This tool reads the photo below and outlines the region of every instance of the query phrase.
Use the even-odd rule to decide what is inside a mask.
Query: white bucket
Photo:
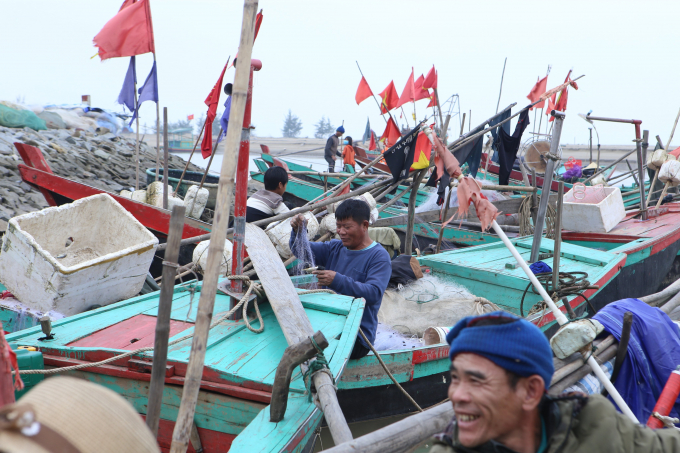
[[[425,330],[423,337],[423,341],[425,345],[434,345],[439,344],[446,343],[446,336],[451,329],[447,327],[430,327]]]
[[[285,260],[291,257],[292,253],[289,247],[289,243],[291,232],[291,220],[290,218],[283,221],[276,226],[266,231],[266,233],[274,245],[280,256]],[[307,225],[308,237],[310,240],[316,236],[319,230],[319,224],[315,216],[310,212],[308,212],[303,215],[307,221]]]
[[[196,263],[198,272],[203,274],[203,271],[207,266],[208,251],[210,240],[199,242],[194,250],[192,257],[192,261]],[[233,243],[227,239],[225,241],[225,246],[222,259],[220,263],[219,270],[220,275],[228,275],[231,270],[231,260],[233,248]]]
[[[186,216],[198,219],[201,217],[209,197],[209,190],[201,187],[200,192],[197,185],[191,185],[187,191],[184,201],[184,205],[187,209]]]

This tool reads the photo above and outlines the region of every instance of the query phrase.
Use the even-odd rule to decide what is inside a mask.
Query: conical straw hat
[[[68,377],[54,377],[45,380],[25,395],[15,404],[0,408],[0,451],[4,453],[55,453],[60,450],[75,453],[160,453],[157,442],[139,414],[130,404],[112,390],[85,380]],[[60,442],[70,447],[62,450],[55,447]],[[21,423],[16,422],[17,414],[23,414]],[[50,439],[49,442],[40,441],[40,437]]]

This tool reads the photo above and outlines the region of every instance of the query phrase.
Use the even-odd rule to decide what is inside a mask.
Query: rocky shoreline
[[[40,148],[50,168],[56,175],[71,179],[105,191],[118,193],[124,189],[135,188],[135,140],[130,138],[107,133],[100,135],[91,132],[73,131],[63,129],[36,131],[29,128],[19,129],[0,127],[0,234],[6,230],[6,221],[15,216],[42,209],[48,206],[41,192],[22,180],[18,167],[23,162],[14,145],[15,141]],[[156,150],[142,141],[140,148],[139,184],[140,189],[146,187],[146,169],[155,168],[156,158]],[[170,169],[183,169],[186,163],[181,157],[170,155],[169,164]],[[189,164],[189,170],[202,171],[197,165]]]

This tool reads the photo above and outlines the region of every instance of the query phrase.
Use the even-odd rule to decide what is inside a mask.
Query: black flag
[[[419,124],[406,135],[401,138],[396,144],[384,152],[383,156],[390,170],[395,182],[407,178],[414,159],[416,141],[421,125]]]

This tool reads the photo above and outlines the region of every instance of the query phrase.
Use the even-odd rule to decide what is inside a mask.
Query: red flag
[[[204,159],[208,158],[212,152],[212,128],[213,122],[216,116],[217,107],[219,102],[220,95],[222,91],[222,83],[224,74],[227,68],[227,63],[225,66],[217,82],[212,89],[205,101],[205,104],[209,107],[206,116],[207,116],[204,131],[204,135],[201,147],[202,155]]]
[[[429,71],[424,80],[423,85],[424,88],[431,88],[436,89],[437,87],[437,73],[435,69],[434,64],[432,68],[430,71]]]
[[[190,121],[194,119],[194,115],[192,114],[187,116],[188,121]]]
[[[427,108],[436,106],[436,96],[433,91],[430,94],[430,102],[427,107]]]
[[[429,90],[423,86],[424,78],[422,74],[414,83],[414,100],[416,101],[422,99],[429,99],[430,95]]]
[[[548,76],[546,75],[545,77],[537,82],[531,90],[527,97],[531,103],[538,101],[541,95],[546,92],[547,88],[547,82]],[[531,108],[530,110],[533,110],[533,108],[543,108],[545,105],[545,101],[543,101]]]
[[[99,49],[98,53],[102,61],[109,58],[118,57],[134,56],[150,52],[155,53],[154,36],[150,10],[148,0],[140,0],[134,3],[130,0],[126,0],[117,14],[105,24],[101,30],[93,39],[93,45]]]
[[[364,100],[373,95],[373,94],[367,82],[363,76],[361,80],[356,93],[355,98],[357,105],[358,105]]]
[[[554,105],[553,109],[555,110],[564,112],[567,107],[568,93],[568,89],[569,85],[567,85],[560,93],[558,98]],[[570,82],[570,75],[572,71],[570,70],[566,78],[565,79],[564,83]],[[552,115],[549,120],[550,122],[554,121],[554,117]],[[554,99],[555,94],[552,98]]]
[[[371,136],[369,144],[369,151],[372,151],[376,149],[377,148],[376,143],[376,137],[374,132],[372,130],[371,132]]]
[[[397,141],[401,138],[401,134],[397,125],[391,117],[390,118],[384,132],[380,140],[382,141],[387,139],[387,145],[391,146],[395,145]]]
[[[416,170],[428,168],[430,163],[430,159],[432,148],[432,144],[427,136],[424,132],[420,132],[417,138],[415,146],[414,161],[410,169],[411,171]]]
[[[414,102],[414,78],[413,67],[412,72],[407,82],[396,106],[397,108],[409,102]]]
[[[391,110],[397,107],[397,104],[399,100],[399,97],[397,92],[393,81],[391,81],[389,85],[380,93],[381,103],[381,113],[386,113]]]

